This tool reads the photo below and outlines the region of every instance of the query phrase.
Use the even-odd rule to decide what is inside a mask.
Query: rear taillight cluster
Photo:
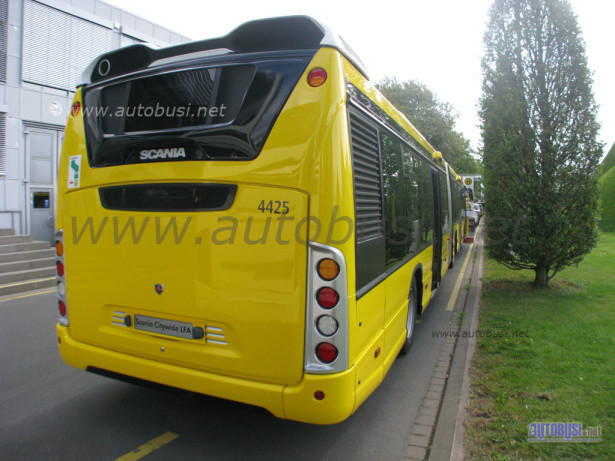
[[[305,371],[312,373],[333,373],[346,370],[348,366],[348,312],[346,266],[343,254],[335,248],[313,242],[309,242],[306,318],[306,336]]]
[[[69,326],[66,299],[65,271],[64,260],[63,230],[59,230],[55,232],[56,267],[57,288],[58,300],[59,323],[64,326]]]

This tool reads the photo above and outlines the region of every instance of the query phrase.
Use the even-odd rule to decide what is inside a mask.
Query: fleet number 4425
[[[287,214],[289,211],[289,201],[269,201],[261,200],[257,208],[263,213],[267,212],[274,214]]]

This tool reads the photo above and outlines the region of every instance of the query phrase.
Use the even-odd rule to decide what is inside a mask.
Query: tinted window
[[[421,235],[421,246],[433,243],[433,194],[431,176],[431,169],[428,161],[421,157],[417,157],[417,171],[419,199],[418,200],[420,206],[419,211],[419,218],[421,226],[420,237]]]
[[[383,177],[384,193],[386,249],[386,268],[391,268],[401,261],[412,255],[425,246],[433,242],[433,203],[431,179],[431,171],[429,162],[415,152],[407,145],[391,134],[382,131],[381,140],[381,150],[384,173]]]
[[[449,199],[447,186],[446,175],[442,173],[439,173],[440,183],[441,209],[442,235],[449,231]]]
[[[408,246],[410,254],[415,252],[421,247],[421,231],[420,210],[422,206],[419,199],[419,184],[418,161],[415,154],[406,146],[402,144],[402,155],[404,166],[404,177],[407,213],[407,221],[409,233],[409,239]]]
[[[258,156],[279,113],[309,61],[309,57],[289,57],[227,65],[166,72],[99,86],[86,87],[84,91],[84,114],[86,125],[86,135],[90,165],[97,167],[136,163],[200,160],[250,160]]]
[[[239,110],[240,105],[254,75],[254,66],[236,66],[224,68],[209,68],[164,74],[108,86],[102,90],[102,108],[107,110],[102,119],[103,133],[116,135],[144,131],[155,131],[218,124],[234,120]],[[221,85],[225,88],[216,88],[216,101],[212,97],[215,88]],[[233,83],[234,91],[229,91],[228,86]]]
[[[386,268],[388,269],[406,257],[408,253],[408,243],[411,234],[410,229],[409,216],[406,201],[406,188],[404,182],[401,151],[401,144],[395,137],[383,132],[381,138],[381,152],[383,172],[385,218],[386,256]]]

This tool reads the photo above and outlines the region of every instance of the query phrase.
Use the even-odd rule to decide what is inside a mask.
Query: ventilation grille
[[[223,329],[219,327],[209,326],[205,326],[205,338],[208,344],[209,343],[225,346],[229,344],[224,333]]]
[[[7,154],[6,147],[6,113],[0,113],[0,175],[5,175],[6,173]]]
[[[127,327],[126,320],[127,313],[123,311],[119,311],[115,310],[113,314],[112,320],[112,324],[118,326],[123,327]]]
[[[381,172],[378,145],[378,130],[362,117],[350,110],[350,128],[355,197],[355,210],[357,243],[383,236],[382,192],[381,183]]]
[[[0,81],[5,82],[6,80],[7,47],[8,14],[8,4],[7,0],[0,0]]]

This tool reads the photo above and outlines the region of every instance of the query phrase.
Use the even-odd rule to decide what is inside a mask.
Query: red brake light
[[[71,115],[74,117],[78,115],[80,110],[81,106],[80,102],[76,101],[72,106],[71,111]]]
[[[326,71],[321,68],[316,68],[309,72],[308,79],[308,84],[313,87],[318,87],[322,85],[326,82],[327,76]]]
[[[326,309],[330,309],[336,306],[339,300],[339,295],[334,289],[327,287],[322,287],[317,293],[317,298],[318,304],[322,307]]]
[[[67,310],[66,305],[63,301],[59,301],[58,306],[60,315],[63,317],[65,317],[67,313]]]
[[[316,354],[319,360],[325,363],[330,363],[334,361],[338,356],[338,352],[337,348],[333,345],[329,343],[324,342],[317,345]]]
[[[57,273],[60,277],[64,276],[64,266],[62,262],[59,261],[56,263],[57,267]]]

